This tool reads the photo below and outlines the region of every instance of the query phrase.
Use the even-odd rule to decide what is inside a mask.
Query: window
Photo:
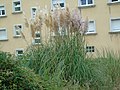
[[[59,32],[60,36],[64,36],[68,34],[66,29],[64,28],[59,28],[58,34]]]
[[[31,10],[31,17],[33,18],[37,17],[36,16],[37,7],[32,7]]]
[[[68,35],[68,33],[67,29],[60,27],[59,27],[58,31],[54,32],[55,31],[50,32],[51,36],[64,36]]]
[[[34,44],[40,44],[41,42],[41,37],[40,39],[41,35],[40,37],[40,32],[38,31],[36,32],[35,33]]]
[[[120,0],[111,0],[111,2],[119,2]]]
[[[14,25],[14,36],[17,37],[21,36],[22,25],[20,24],[16,24],[18,25]]]
[[[0,40],[7,40],[7,30],[4,28],[0,28]]]
[[[95,27],[95,21],[89,21],[88,24],[88,29],[87,33],[95,33],[96,32]]]
[[[86,48],[86,52],[95,52],[95,50],[94,46],[87,46]]]
[[[21,0],[14,0],[13,3],[13,12],[21,12],[22,11],[21,8]]]
[[[0,6],[0,17],[5,16],[6,16],[6,11],[4,6]]]
[[[16,49],[16,56],[20,56],[23,55],[24,51],[23,49]]]
[[[108,0],[108,5],[113,4],[120,3],[120,0]]]
[[[111,31],[114,32],[120,31],[120,18],[116,19],[111,19]]]
[[[59,4],[61,8],[61,9],[65,8],[65,0],[52,0],[52,8],[53,10],[58,7]]]
[[[79,0],[79,5],[82,6],[89,6],[94,4],[94,0]]]

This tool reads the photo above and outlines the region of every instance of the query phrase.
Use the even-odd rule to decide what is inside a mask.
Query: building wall
[[[84,19],[87,17],[88,17],[88,20],[94,20],[96,25],[96,33],[92,34],[86,35],[86,42],[88,45],[95,46],[96,49],[101,50],[104,48],[114,50],[120,50],[120,33],[118,32],[114,33],[110,33],[110,18],[115,18],[120,17],[120,5],[119,3],[108,5],[107,3],[109,2],[106,0],[94,0],[95,6],[87,7],[79,7],[81,14]],[[23,33],[24,33],[29,44],[31,43],[31,36],[30,31],[29,29],[25,27],[24,22],[23,13],[24,12],[27,17],[28,19],[31,18],[31,7],[36,7],[36,6],[41,8],[45,8],[45,4],[49,10],[50,8],[51,10],[51,0],[21,0],[22,4],[22,10],[23,12],[14,14],[12,12],[12,0],[0,0],[0,5],[5,5],[6,11],[7,16],[5,17],[0,17],[0,28],[6,28],[7,30],[8,36],[8,40],[6,41],[0,41],[0,50],[9,52],[14,53],[16,48],[27,48],[27,44],[24,39],[20,38],[14,38],[13,35],[13,25],[16,24],[22,24],[23,26]],[[72,11],[74,8],[78,8],[78,0],[66,0],[66,6],[68,6]],[[47,33],[46,28],[43,28],[42,33],[42,38],[44,41],[47,37]]]
[[[87,20],[95,20],[96,24],[96,33],[98,34],[92,35],[87,35],[86,38],[87,43],[94,46],[99,50],[106,49],[113,50],[117,51],[115,50],[120,50],[120,33],[118,32],[114,33],[110,33],[110,18],[116,18],[120,17],[120,11],[119,13],[120,4],[114,4],[108,5],[107,2],[108,4],[107,0],[95,0],[95,7],[82,8],[81,10],[82,12],[82,16],[84,17],[88,16],[89,19]]]
[[[24,16],[23,13],[25,13],[25,15],[29,21],[31,17],[31,7],[37,7],[41,6],[39,7],[44,8],[46,4],[48,7],[49,8],[50,8],[50,4],[49,6],[50,1],[42,1],[42,2],[39,0],[29,0],[31,1],[25,0],[21,0],[22,4],[22,12],[20,13],[12,13],[12,0],[0,0],[0,5],[5,5],[6,11],[7,16],[5,17],[1,17],[0,20],[0,28],[6,28],[7,30],[8,36],[8,40],[6,41],[0,41],[0,50],[9,52],[14,53],[16,52],[14,51],[18,48],[27,48],[27,44],[25,40],[22,38],[14,38],[14,34],[13,27],[15,24],[22,24],[23,26],[23,33],[24,33],[27,40],[29,44],[30,44],[32,40],[30,31],[29,29],[25,27],[24,22],[25,24],[24,20]]]

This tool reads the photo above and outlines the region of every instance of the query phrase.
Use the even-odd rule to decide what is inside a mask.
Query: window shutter
[[[111,23],[112,29],[113,31],[117,31],[120,30],[120,19],[114,19],[116,20],[112,20]]]
[[[90,21],[88,25],[88,32],[95,32],[95,28],[94,21]]]
[[[0,39],[2,40],[3,39],[7,39],[7,34],[5,29],[1,30],[0,31]]]

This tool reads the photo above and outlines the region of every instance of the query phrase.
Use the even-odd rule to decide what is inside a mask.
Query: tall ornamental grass
[[[76,9],[71,12],[70,13],[69,8],[64,9],[66,10],[61,10],[58,5],[58,7],[55,11],[51,12],[47,10],[44,11],[46,12],[41,12],[37,15],[35,20],[33,21],[29,21],[25,18],[26,24],[26,25],[31,31],[32,37],[34,40],[35,36],[35,32],[37,31],[41,31],[44,24],[49,32],[49,41],[45,43],[40,43],[42,44],[34,46],[30,46],[27,50],[23,59],[27,60],[26,64],[25,62],[24,64],[28,66],[30,68],[35,71],[35,73],[40,75],[44,82],[45,88],[47,90],[99,90],[113,90],[120,89],[119,85],[120,85],[119,81],[120,75],[120,61],[119,63],[120,58],[118,57],[113,53],[105,52],[106,56],[104,55],[100,55],[96,58],[92,58],[87,57],[86,51],[85,48],[86,47],[84,34],[86,33],[88,20],[86,19],[85,21],[81,18],[79,10]]]

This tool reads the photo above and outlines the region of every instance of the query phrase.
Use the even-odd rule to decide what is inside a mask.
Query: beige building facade
[[[40,35],[36,35],[36,40],[33,41],[31,38],[31,34],[29,29],[25,27],[24,20],[24,12],[28,19],[34,18],[36,14],[37,7],[44,8],[47,6],[48,9],[52,10],[56,9],[55,8],[56,3],[60,3],[61,8],[63,8],[64,9],[67,5],[72,11],[74,8],[78,8],[80,10],[82,18],[85,19],[87,16],[89,21],[88,26],[88,31],[86,34],[86,42],[88,46],[87,48],[86,48],[88,52],[95,52],[98,50],[107,49],[111,50],[118,51],[120,50],[120,0],[0,0],[0,50],[3,51],[10,52],[14,54],[22,54],[27,47],[29,45],[26,45],[31,43],[37,44],[41,42],[37,41],[37,40],[41,39],[41,41],[44,41],[45,40],[45,36],[47,33],[43,30],[44,31],[40,32]],[[19,32],[19,30],[23,30],[22,31],[25,35],[28,42],[25,41],[21,36]]]

